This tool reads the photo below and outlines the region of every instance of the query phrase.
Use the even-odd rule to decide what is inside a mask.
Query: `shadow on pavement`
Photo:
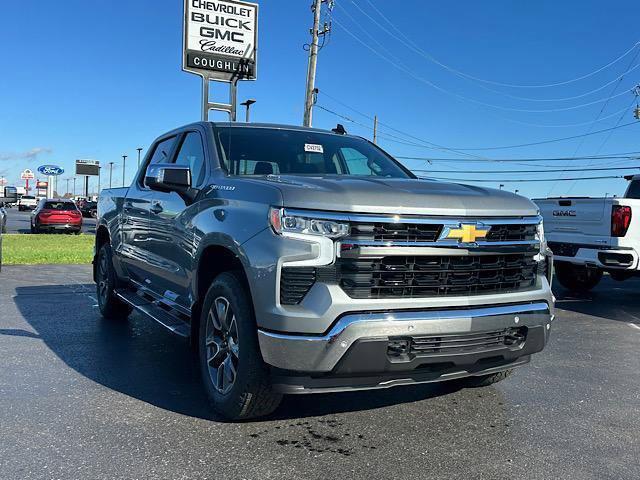
[[[634,278],[621,282],[617,282],[606,275],[597,287],[587,293],[571,292],[556,284],[554,290],[557,300],[556,307],[562,310],[601,318],[605,320],[610,320],[640,324],[640,279]]]
[[[67,365],[87,378],[108,388],[164,409],[194,417],[222,421],[212,412],[201,384],[197,362],[188,342],[171,334],[153,321],[135,313],[127,320],[111,321],[103,319],[95,305],[93,284],[16,287],[15,302],[22,316],[38,334],[20,330],[3,330],[0,334],[38,337]],[[266,420],[300,418],[352,411],[368,410],[404,403],[415,402],[451,393],[455,389],[450,384],[427,384],[372,391],[285,397],[281,407]],[[42,308],[42,298],[46,298],[46,309]]]

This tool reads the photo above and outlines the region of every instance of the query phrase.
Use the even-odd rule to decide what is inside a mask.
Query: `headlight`
[[[349,231],[349,225],[347,224],[325,219],[308,217],[300,215],[289,215],[285,214],[284,209],[276,208],[270,208],[270,222],[274,231],[279,234],[294,233],[328,237],[329,238],[339,238],[348,235]]]
[[[543,222],[541,221],[537,226],[536,239],[539,241],[540,245],[540,250],[543,251],[546,249],[546,241],[545,237],[544,230]]]

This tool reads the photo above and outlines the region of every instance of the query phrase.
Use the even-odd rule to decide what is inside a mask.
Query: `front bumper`
[[[549,305],[546,301],[526,304],[489,306],[464,309],[386,312],[349,314],[340,318],[326,334],[314,336],[283,334],[260,330],[258,334],[262,355],[268,365],[291,372],[303,372],[312,376],[330,375],[335,376],[392,376],[400,372],[425,373],[425,366],[435,366],[430,373],[437,371],[441,379],[470,375],[491,368],[504,369],[520,359],[528,362],[528,356],[543,349],[546,343],[553,316]],[[449,354],[446,350],[427,355],[406,355],[400,359],[388,354],[389,342],[399,338],[411,338],[430,335],[471,334],[507,329],[515,327],[526,328],[526,340],[516,347],[506,345]]]

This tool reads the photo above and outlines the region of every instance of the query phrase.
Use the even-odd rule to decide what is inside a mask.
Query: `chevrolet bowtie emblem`
[[[463,243],[473,243],[480,239],[485,239],[489,231],[489,227],[480,226],[473,224],[461,224],[458,229],[451,228],[443,233],[446,234],[441,238],[448,239],[456,239]]]

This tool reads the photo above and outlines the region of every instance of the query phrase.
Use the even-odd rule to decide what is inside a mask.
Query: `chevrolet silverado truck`
[[[468,386],[485,386],[501,380],[545,347],[554,315],[554,299],[550,288],[552,265],[537,207],[527,199],[506,192],[420,179],[373,143],[345,133],[343,128],[327,131],[279,125],[199,122],[169,132],[155,140],[130,187],[104,190],[99,198],[94,270],[99,308],[105,318],[122,319],[134,309],[189,340],[197,350],[203,382],[214,409],[232,420],[267,415],[277,407],[283,394],[350,391],[449,380]]]
[[[554,255],[556,278],[567,289],[585,292],[594,288],[600,281],[605,271],[615,280],[622,281],[638,275],[640,268],[640,219],[633,214],[640,212],[640,175],[626,177],[630,182],[623,198],[613,197],[599,198],[567,197],[540,199],[534,200],[539,207],[544,218],[548,244]]]

